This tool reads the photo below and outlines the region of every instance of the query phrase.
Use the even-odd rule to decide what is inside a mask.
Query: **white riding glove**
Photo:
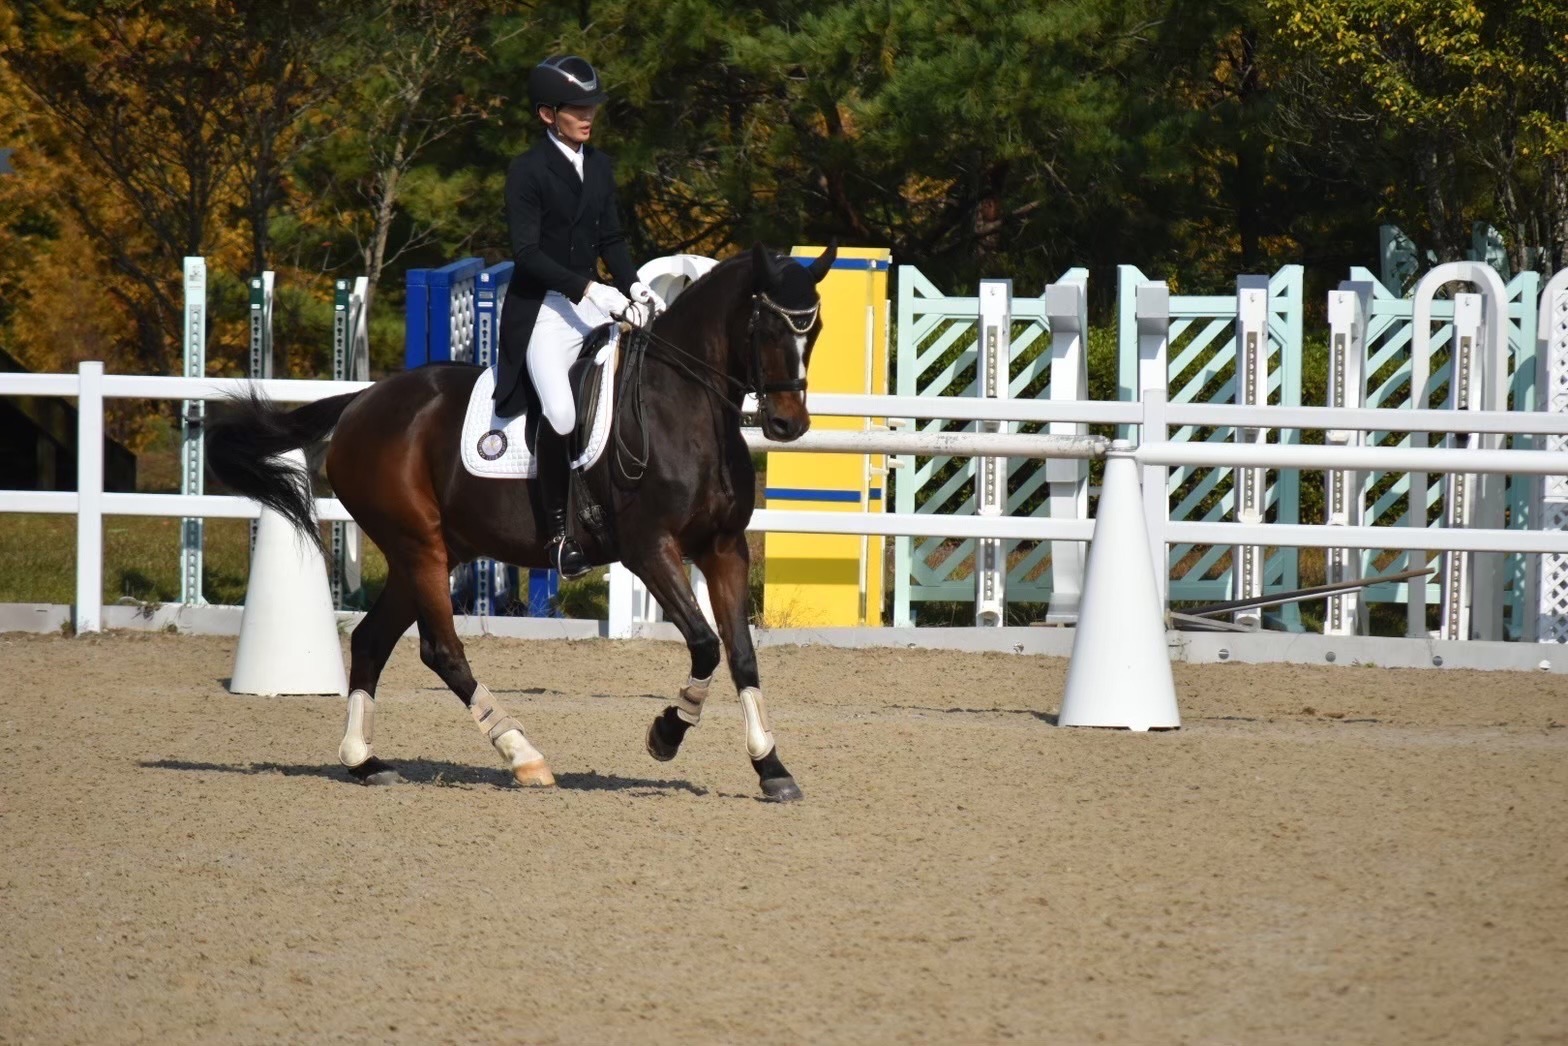
[[[596,282],[590,282],[585,292],[584,297],[606,314],[614,318],[620,318],[633,303],[614,286]]]
[[[627,323],[636,327],[645,327],[651,322],[652,316],[649,305],[636,301],[631,301],[621,314],[621,318]]]
[[[667,310],[667,303],[647,285],[641,282],[635,282],[630,289],[630,295],[633,301],[648,307],[650,311],[650,316],[655,316]]]

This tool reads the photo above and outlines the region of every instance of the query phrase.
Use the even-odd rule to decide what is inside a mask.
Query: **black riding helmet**
[[[542,61],[529,73],[528,90],[533,111],[544,105],[553,109],[568,105],[596,106],[605,103],[607,95],[594,68],[583,58],[575,56],[555,56]]]

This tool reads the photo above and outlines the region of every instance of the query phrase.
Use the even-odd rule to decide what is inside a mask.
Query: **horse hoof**
[[[650,756],[659,762],[667,762],[673,760],[678,753],[678,747],[667,747],[658,733],[658,722],[657,718],[648,728],[646,739],[646,747]]]
[[[544,760],[538,760],[534,762],[523,764],[513,768],[512,773],[517,784],[524,787],[553,787],[556,783],[553,774]]]
[[[768,799],[778,802],[786,802],[802,800],[803,793],[792,777],[764,779],[760,780],[761,788]]]

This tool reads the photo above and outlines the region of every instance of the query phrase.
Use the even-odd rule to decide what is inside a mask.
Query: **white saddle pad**
[[[526,444],[525,433],[526,413],[505,419],[495,415],[493,395],[496,377],[495,367],[484,369],[475,383],[464,418],[461,442],[463,464],[473,475],[496,478],[531,478],[537,475],[536,463]],[[621,329],[616,325],[605,345],[598,350],[594,360],[602,365],[594,417],[590,421],[590,435],[583,453],[571,463],[574,468],[585,469],[597,462],[607,444],[613,411],[612,402]]]

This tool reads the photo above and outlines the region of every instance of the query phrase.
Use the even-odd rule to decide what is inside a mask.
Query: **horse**
[[[688,730],[698,724],[723,647],[743,711],[745,746],[766,799],[800,800],[802,791],[781,760],[769,721],[750,632],[747,527],[754,508],[754,465],[740,429],[745,393],[757,394],[761,430],[770,441],[793,442],[810,428],[805,375],[822,323],[817,285],[833,265],[835,245],[807,264],[758,246],[723,261],[690,285],[645,331],[633,330],[624,364],[617,369],[609,450],[572,481],[602,506],[610,527],[579,537],[592,562],[620,561],[642,580],[687,642],[690,676],[646,731],[646,751],[660,762],[675,758]],[[521,786],[552,786],[554,775],[523,729],[472,672],[454,626],[449,581],[451,570],[480,556],[525,567],[545,567],[548,531],[530,480],[474,476],[460,462],[460,428],[480,367],[454,362],[391,374],[365,389],[285,410],[256,393],[233,399],[206,429],[207,467],[228,488],[278,512],[320,548],[307,476],[276,455],[326,440],[325,473],[339,501],[386,556],[386,585],[352,634],[348,710],[339,758],[355,781],[389,785],[401,780],[394,766],[373,755],[372,741],[376,683],[400,635],[417,622],[421,659],[464,704]],[[718,635],[709,625],[689,583],[685,559],[693,560],[707,580]]]

